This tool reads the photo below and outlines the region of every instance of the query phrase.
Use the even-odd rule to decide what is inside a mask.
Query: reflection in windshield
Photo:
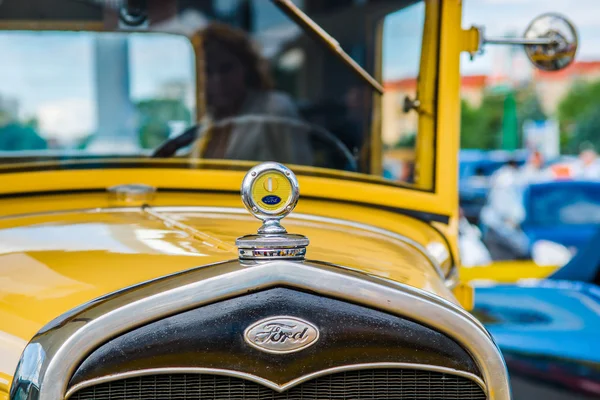
[[[308,35],[269,1],[206,0],[195,2],[164,2],[162,6],[149,8],[148,25],[136,28],[156,33],[112,33],[29,31],[0,33],[4,61],[0,67],[0,110],[8,110],[10,101],[18,103],[17,109],[0,115],[0,153],[6,162],[33,156],[77,157],[99,155],[190,156],[196,158],[240,160],[264,160],[364,172],[379,168],[372,162],[371,137],[380,127],[371,116],[379,95],[319,41]],[[425,7],[413,7],[413,2],[389,1],[371,2],[301,2],[295,3],[328,32],[355,61],[370,74],[375,76],[378,22],[397,10],[407,8],[422,16]],[[93,20],[99,19],[106,30],[122,30],[113,2],[89,2],[94,4]],[[92,18],[79,2],[60,2],[60,10],[50,11],[59,19]],[[9,2],[3,6],[11,19],[36,20],[42,15]],[[409,41],[418,47],[411,61],[410,74],[417,75],[421,34]],[[404,63],[395,60],[396,71]],[[412,180],[412,173],[408,173],[405,180]],[[386,24],[391,29],[400,24]]]
[[[224,153],[218,158],[227,159],[241,159],[242,152],[247,152],[252,159],[259,161],[268,161],[274,158],[302,165],[312,165],[320,167],[353,171],[358,171],[355,159],[344,144],[329,132],[315,125],[309,124],[299,118],[292,118],[254,114],[228,118],[201,126],[194,130],[197,140],[193,151],[197,151],[202,155],[214,151],[209,147],[214,141],[220,144],[226,141],[223,146]],[[253,138],[246,132],[257,132]],[[237,144],[248,140],[245,147]],[[212,155],[204,158],[217,158]]]
[[[292,120],[300,118],[299,113],[290,96],[274,89],[274,84],[266,61],[258,51],[244,32],[222,24],[212,24],[200,34],[204,49],[206,77],[206,96],[207,118],[216,123],[235,116],[250,115],[284,117]],[[271,125],[271,129],[255,120],[253,124],[222,125],[211,130],[194,145],[194,155],[204,158],[254,160],[276,160],[287,163],[312,165],[312,151],[307,136],[290,134],[278,128],[278,125]]]
[[[0,31],[0,46],[3,50],[3,58],[0,64],[0,151],[3,156],[37,154],[58,154],[139,153],[142,149],[155,147],[171,134],[177,134],[192,122],[195,108],[192,47],[185,37],[166,34],[127,34],[44,31]],[[165,64],[159,62],[164,58],[172,60]]]

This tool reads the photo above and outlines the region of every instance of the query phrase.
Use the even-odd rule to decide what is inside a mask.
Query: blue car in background
[[[600,286],[600,225],[596,225],[596,232],[578,254],[566,265],[545,280],[528,282],[515,285],[504,285],[476,288],[474,313],[490,332],[503,354],[508,368],[514,400],[583,400],[600,399]]]
[[[463,214],[469,222],[476,224],[478,223],[481,210],[485,204],[490,187],[491,176],[510,160],[514,160],[520,166],[526,162],[527,156],[527,152],[520,150],[515,152],[497,151],[467,150],[461,150],[459,156],[459,201]]]
[[[507,188],[492,196],[505,196],[498,199],[490,198],[482,212],[480,224],[482,239],[494,260],[507,260],[530,259],[532,255],[532,249],[536,242],[543,241],[552,242],[563,246],[575,253],[588,243],[600,223],[600,181],[552,181],[532,184],[521,188]]]

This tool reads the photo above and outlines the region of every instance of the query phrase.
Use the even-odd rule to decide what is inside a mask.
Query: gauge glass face
[[[285,210],[292,200],[293,196],[293,192],[292,185],[288,178],[281,172],[277,171],[268,171],[259,175],[252,184],[251,194],[252,200],[259,210],[271,214],[276,214]]]

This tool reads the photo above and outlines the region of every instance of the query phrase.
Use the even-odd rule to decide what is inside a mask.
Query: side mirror
[[[484,45],[491,44],[520,45],[524,46],[527,55],[531,62],[539,69],[549,71],[555,71],[563,69],[573,62],[578,46],[578,37],[577,32],[573,24],[564,16],[554,13],[547,13],[539,16],[532,21],[521,38],[486,37],[482,28],[479,28],[480,36],[480,50]]]

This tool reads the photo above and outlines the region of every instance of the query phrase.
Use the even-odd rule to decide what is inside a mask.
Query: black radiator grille
[[[282,393],[277,392],[254,382],[234,377],[204,374],[160,374],[124,379],[100,384],[82,389],[73,394],[69,400],[243,400],[249,399],[264,400],[345,400],[349,399],[390,400],[416,399],[421,400],[485,400],[486,396],[480,386],[471,380],[463,377],[431,371],[400,369],[366,369],[339,373],[319,377],[296,386]]]

